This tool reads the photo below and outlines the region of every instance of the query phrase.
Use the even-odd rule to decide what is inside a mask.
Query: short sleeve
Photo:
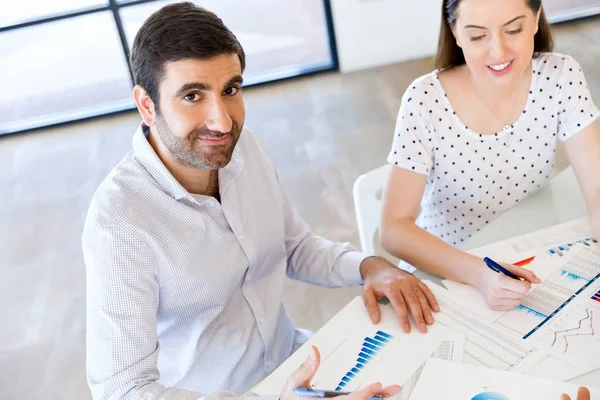
[[[566,56],[564,62],[561,78],[558,114],[558,137],[560,141],[565,141],[594,122],[600,115],[600,113],[593,101],[583,72],[577,61],[570,57]]]
[[[425,175],[429,175],[433,164],[433,154],[431,148],[431,129],[428,121],[424,113],[420,111],[416,100],[407,93],[403,98],[396,124],[393,141],[392,148],[388,157],[388,162],[393,165]]]

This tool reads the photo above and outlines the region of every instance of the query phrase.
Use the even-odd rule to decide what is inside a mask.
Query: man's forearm
[[[309,232],[290,252],[288,263],[288,269],[287,274],[290,278],[318,285],[330,287],[336,287],[361,283],[362,279],[359,270],[360,265],[366,256],[355,250],[347,243],[336,243]]]

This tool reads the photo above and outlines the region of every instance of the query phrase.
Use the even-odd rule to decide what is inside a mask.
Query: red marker
[[[529,258],[513,263],[513,265],[519,266],[521,267],[530,264],[535,258],[535,256]]]

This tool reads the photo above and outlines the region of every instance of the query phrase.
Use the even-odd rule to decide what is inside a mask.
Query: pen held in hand
[[[513,279],[520,280],[521,280],[521,278],[500,265],[494,261],[487,257],[486,258],[485,256],[484,261],[488,267],[489,268],[494,271],[498,273],[501,273]]]
[[[306,388],[300,387],[302,388],[295,388],[293,391],[295,395],[306,397],[311,397],[330,398],[345,395],[351,394],[351,392],[342,392],[327,390],[314,390]],[[383,400],[385,396],[377,395],[373,395],[369,400]]]

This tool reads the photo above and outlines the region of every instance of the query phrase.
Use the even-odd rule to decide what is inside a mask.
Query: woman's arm
[[[533,273],[526,269],[506,264],[502,264],[519,276],[524,277],[528,281],[518,281],[488,269],[482,259],[457,249],[419,227],[415,223],[419,213],[419,206],[424,192],[427,176],[397,167],[392,167],[383,196],[383,209],[380,227],[380,238],[383,248],[388,252],[422,270],[453,280],[473,285],[481,291],[492,309],[508,310],[517,306],[530,288],[530,282],[540,282]]]
[[[401,168],[392,167],[383,196],[383,208],[380,232],[380,238],[383,248],[391,254],[411,264],[421,270],[441,276],[452,280],[470,284],[476,286],[481,270],[484,266],[483,261],[479,258],[464,252],[452,246],[435,236],[418,227],[415,223],[419,213],[419,208],[426,184],[427,176]]]

